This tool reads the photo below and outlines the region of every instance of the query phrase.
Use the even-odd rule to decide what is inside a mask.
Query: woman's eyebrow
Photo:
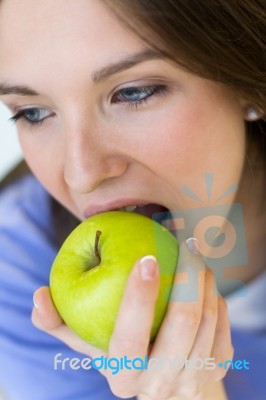
[[[125,70],[133,67],[138,64],[148,60],[157,59],[162,59],[166,57],[157,51],[149,49],[146,49],[142,51],[126,57],[126,58],[118,62],[110,64],[92,73],[92,82],[97,83],[102,82],[112,75]],[[31,88],[23,85],[12,85],[4,81],[0,83],[0,96],[9,95],[32,96],[41,96],[38,92]]]
[[[117,73],[133,67],[138,64],[145,61],[155,59],[162,59],[166,57],[163,54],[155,50],[149,49],[144,49],[143,51],[133,54],[118,62],[111,64],[107,65],[107,66],[92,73],[92,80],[94,83],[98,83]]]
[[[36,92],[36,91],[26,86],[22,85],[11,85],[6,82],[0,82],[0,96],[9,95],[16,94],[14,95],[29,96],[39,96],[40,94]]]

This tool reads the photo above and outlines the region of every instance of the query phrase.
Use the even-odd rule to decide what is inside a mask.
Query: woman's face
[[[81,220],[100,209],[118,208],[123,205],[158,203],[171,210],[188,209],[204,204],[210,205],[233,184],[239,184],[244,161],[245,143],[245,127],[240,102],[228,88],[188,73],[149,50],[135,35],[125,30],[99,0],[46,0],[41,2],[34,0],[2,0],[0,7],[0,65],[1,99],[16,116],[19,136],[26,160],[34,173],[51,194]],[[204,177],[206,173],[214,174],[212,197],[208,201]],[[181,190],[187,186],[204,202],[199,203]],[[224,200],[233,200],[233,194]]]

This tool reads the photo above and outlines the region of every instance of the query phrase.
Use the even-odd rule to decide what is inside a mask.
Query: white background
[[[4,107],[0,102],[0,181],[22,158],[22,154],[19,143],[15,127],[13,123],[8,122],[9,117],[10,119],[11,114],[6,107]],[[2,391],[0,386],[0,400],[6,400],[5,396]]]
[[[14,124],[8,121],[11,116],[11,114],[7,108],[0,102],[0,181],[22,158],[22,154]]]
[[[22,158],[22,154],[18,140],[16,131],[15,126],[8,121],[11,115],[11,113],[0,102],[0,181]],[[2,392],[1,387],[0,388],[0,400],[6,400],[6,398]]]

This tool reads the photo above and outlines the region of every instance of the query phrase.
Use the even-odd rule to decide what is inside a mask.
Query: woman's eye
[[[112,98],[112,103],[126,103],[127,106],[132,107],[132,106],[136,108],[144,102],[148,101],[148,99],[155,95],[164,94],[169,91],[166,85],[159,85],[155,86],[132,87],[122,88],[114,94]]]
[[[27,109],[21,110],[15,115],[10,118],[11,123],[12,122],[16,122],[20,119],[24,119],[27,122],[31,124],[38,124],[42,123],[45,119],[53,115],[53,114],[50,110],[43,108],[29,108]]]

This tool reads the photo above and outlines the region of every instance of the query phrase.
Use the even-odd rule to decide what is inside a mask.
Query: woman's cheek
[[[156,132],[161,139],[153,153],[158,155],[155,160],[160,160],[158,167],[164,172],[179,196],[185,186],[190,188],[200,198],[208,201],[208,195],[206,191],[207,179],[213,179],[212,196],[213,200],[217,198],[233,184],[238,184],[241,177],[241,173],[244,160],[244,150],[245,142],[244,127],[242,121],[231,111],[232,116],[220,107],[218,103],[206,103],[202,100],[202,104],[195,102],[189,106],[175,110],[156,123]],[[186,206],[193,207],[200,205],[184,195]],[[164,136],[160,136],[160,132],[164,132]]]
[[[63,156],[62,151],[54,139],[44,140],[44,136],[35,132],[26,131],[18,129],[18,131],[20,144],[26,161],[30,169],[48,191],[53,194],[59,190],[60,190],[60,184],[62,173],[62,158]]]

